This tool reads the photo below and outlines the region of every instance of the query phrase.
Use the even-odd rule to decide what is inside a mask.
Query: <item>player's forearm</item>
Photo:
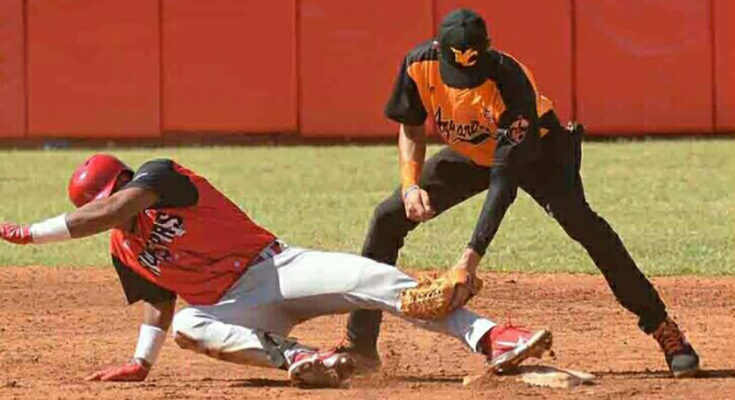
[[[94,201],[68,214],[66,218],[67,225],[73,238],[79,238],[97,234],[122,225],[126,223],[138,213],[155,203],[157,197],[153,192],[137,188],[133,188],[119,192],[108,198]]]
[[[400,126],[398,143],[399,153],[399,159],[401,167],[401,184],[404,191],[409,188],[418,185],[418,183],[426,153],[426,136],[424,126],[420,125],[416,126],[401,124]]]
[[[516,195],[517,187],[508,174],[505,167],[493,167],[491,170],[491,181],[489,190],[473,235],[467,247],[483,257],[487,248],[494,237],[507,210],[514,200]]]
[[[457,266],[465,268],[470,273],[474,275],[476,272],[480,261],[483,256],[473,249],[468,246],[463,252],[459,260],[456,265]]]
[[[92,202],[68,214],[66,219],[68,228],[73,238],[79,238],[88,236],[103,232],[123,223],[126,221],[126,216],[121,213],[116,204],[108,199],[104,199],[98,201]]]

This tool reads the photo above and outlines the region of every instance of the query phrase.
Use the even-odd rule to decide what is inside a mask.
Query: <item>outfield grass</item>
[[[677,141],[585,143],[583,169],[586,189],[591,205],[615,227],[642,268],[651,275],[695,274],[708,275],[735,275],[735,140]],[[252,217],[290,243],[304,247],[358,252],[373,208],[397,183],[396,149],[392,146],[340,146],[336,147],[245,147],[121,150],[114,152],[135,168],[148,158],[169,157],[201,173],[246,210]],[[596,272],[595,268],[581,247],[567,238],[555,222],[522,193],[511,208],[483,264],[484,268],[506,271],[545,271]],[[70,210],[70,204],[66,198],[66,185],[72,169],[92,151],[84,150],[58,151],[0,151],[0,220],[31,222]],[[474,198],[415,230],[409,237],[398,263],[411,267],[444,267],[452,264],[472,232],[484,195]],[[0,265],[57,265],[96,266],[109,264],[107,234],[70,243],[41,246],[14,247],[0,243]]]

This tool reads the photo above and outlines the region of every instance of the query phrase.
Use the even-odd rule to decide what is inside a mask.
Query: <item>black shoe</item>
[[[382,365],[380,357],[375,347],[362,347],[355,344],[346,337],[334,350],[334,351],[348,354],[354,362],[354,374],[365,374],[375,372],[381,369]]]
[[[652,334],[664,352],[666,361],[669,368],[674,377],[679,378],[695,376],[699,370],[699,358],[696,352],[673,320],[667,317]]]

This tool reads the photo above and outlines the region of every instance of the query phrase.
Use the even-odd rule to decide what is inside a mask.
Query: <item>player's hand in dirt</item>
[[[149,372],[150,367],[137,360],[133,359],[127,363],[119,366],[111,366],[98,371],[86,378],[87,381],[129,381],[127,382],[141,381],[145,380]]]
[[[407,217],[412,221],[421,222],[431,219],[435,214],[435,212],[431,205],[428,193],[424,190],[417,187],[407,189],[404,195],[404,205]]]
[[[30,232],[30,227],[27,225],[20,225],[13,223],[0,223],[0,238],[6,241],[16,244],[23,245],[28,244],[32,242],[32,236]]]

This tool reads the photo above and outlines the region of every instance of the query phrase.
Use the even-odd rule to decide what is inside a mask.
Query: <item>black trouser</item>
[[[534,167],[526,169],[529,173],[518,177],[518,184],[525,191],[560,224],[568,235],[583,246],[604,276],[616,298],[625,308],[638,316],[640,329],[649,334],[667,317],[665,307],[656,290],[638,268],[618,236],[606,221],[594,212],[586,201],[579,171],[581,159],[580,140],[563,128],[559,127],[543,137],[543,156]],[[438,214],[471,197],[486,190],[489,185],[489,168],[478,166],[468,159],[447,147],[426,161],[419,184],[429,195],[431,203]],[[362,251],[362,255],[383,263],[395,265],[399,249],[403,246],[405,236],[419,224],[406,218],[399,188],[389,197],[376,207]],[[348,324],[348,337],[359,347],[371,347],[376,345],[382,316],[380,311],[362,310],[351,313]]]

